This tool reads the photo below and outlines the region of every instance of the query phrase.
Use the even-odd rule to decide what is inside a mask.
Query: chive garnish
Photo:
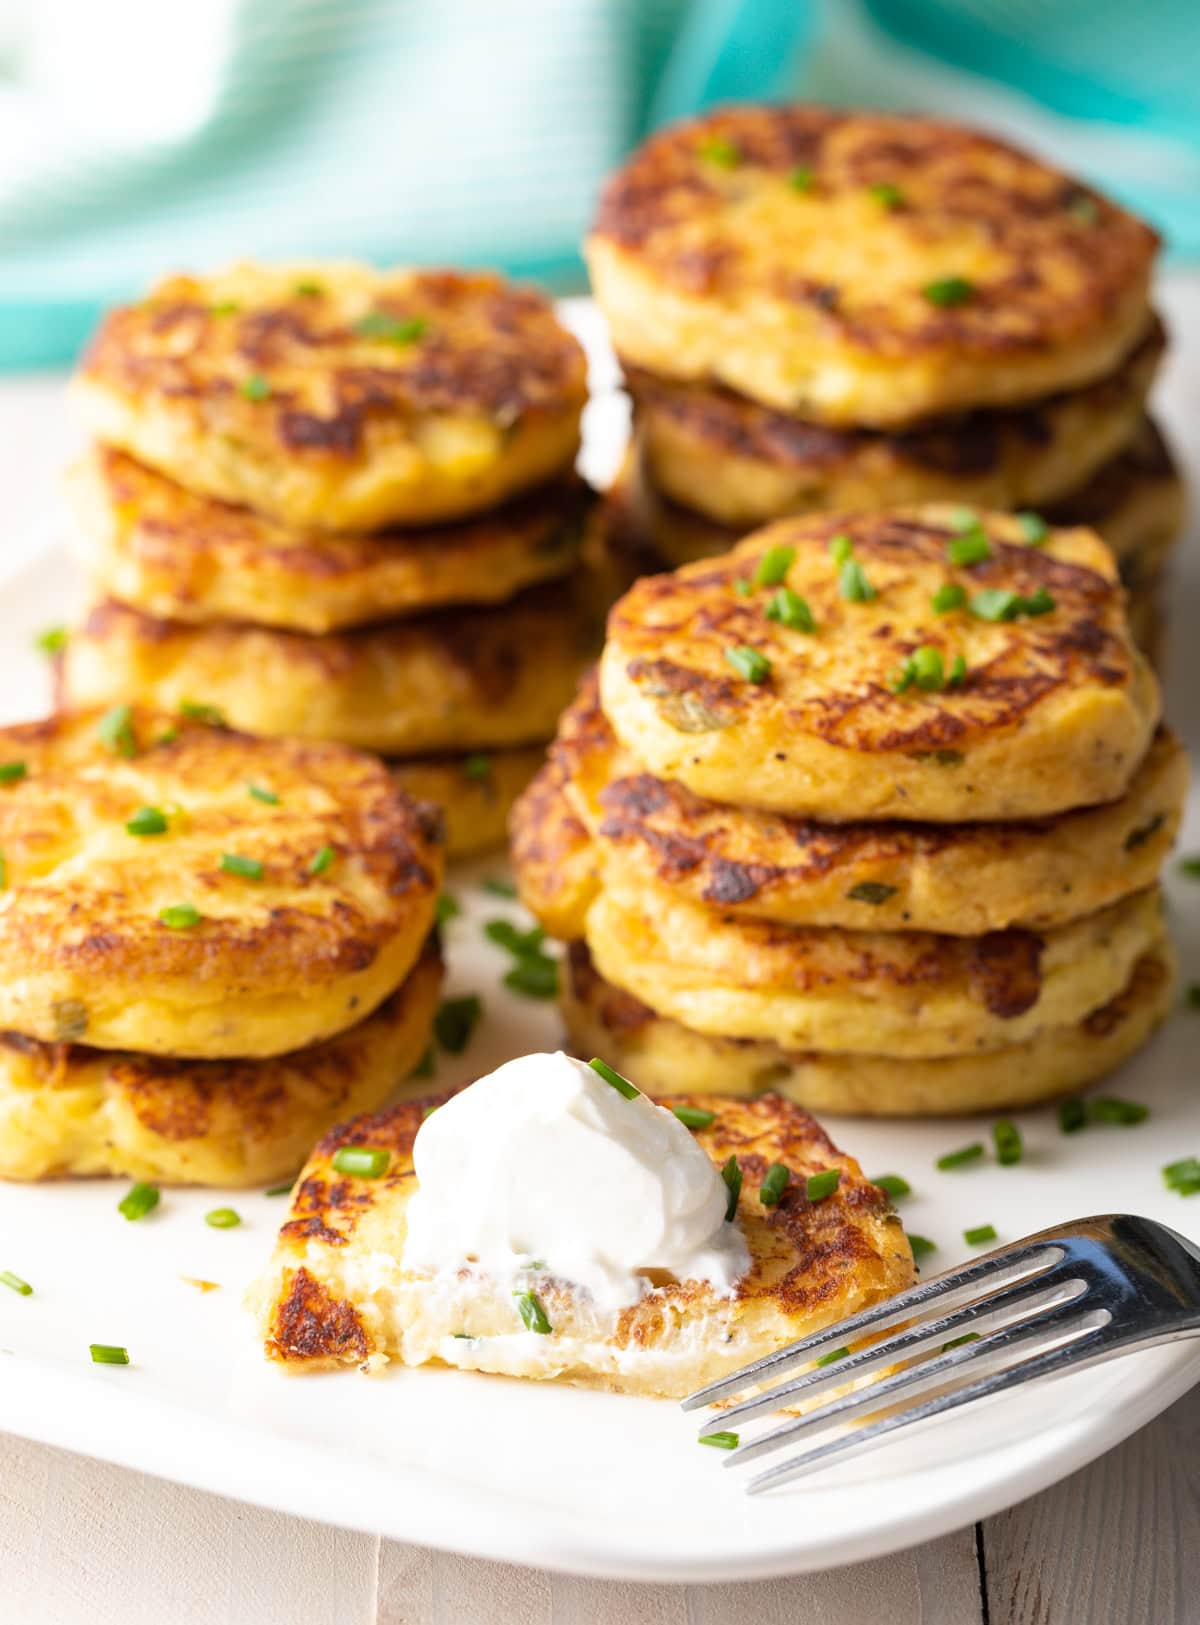
[[[516,993],[533,998],[550,999],[557,996],[559,989],[559,966],[555,959],[543,953],[522,957],[503,977],[503,984]]]
[[[325,290],[322,284],[313,280],[300,280],[294,286],[295,294],[302,297],[321,297]]]
[[[263,787],[250,783],[246,787],[249,795],[254,799],[267,805],[280,805],[280,797],[275,792]]]
[[[922,292],[928,302],[939,308],[949,308],[961,305],[967,302],[973,297],[975,290],[974,285],[968,280],[960,276],[952,276],[939,279],[925,285]]]
[[[319,875],[327,871],[331,866],[335,856],[334,849],[328,845],[323,845],[312,858],[308,866],[308,873],[314,876]]]
[[[362,1178],[376,1178],[385,1173],[390,1163],[390,1152],[385,1149],[356,1146],[343,1146],[336,1151],[332,1159],[332,1167],[339,1173]]]
[[[537,1295],[531,1292],[525,1292],[517,1295],[517,1309],[521,1319],[527,1330],[540,1335],[550,1335],[553,1329],[540,1300]]]
[[[849,1347],[841,1346],[817,1358],[813,1363],[815,1367],[824,1367],[847,1357],[850,1352]]]
[[[971,1246],[979,1246],[997,1240],[997,1231],[991,1223],[968,1229],[963,1231],[964,1241]]]
[[[843,564],[853,555],[853,543],[851,537],[845,532],[834,535],[830,540],[828,546],[829,553],[836,563]]]
[[[1011,1166],[1021,1162],[1023,1154],[1023,1142],[1019,1131],[1014,1123],[1007,1119],[999,1119],[993,1126],[993,1136],[997,1161],[1001,1166]]]
[[[239,387],[240,394],[246,399],[252,402],[261,402],[267,399],[272,393],[270,381],[261,374],[252,374],[243,380]]]
[[[100,738],[113,753],[131,759],[136,753],[136,744],[132,724],[132,708],[127,704],[113,706],[101,716],[97,729]]]
[[[806,1197],[811,1202],[823,1201],[837,1191],[840,1181],[840,1170],[830,1169],[808,1177],[806,1181]]]
[[[400,345],[408,345],[422,337],[428,331],[428,321],[420,316],[401,319],[384,312],[372,312],[362,318],[354,324],[354,330],[360,336]]]
[[[940,614],[949,613],[960,608],[965,604],[967,596],[965,589],[958,583],[947,582],[937,589],[931,600],[931,606],[935,613]]]
[[[869,581],[861,564],[851,556],[840,566],[838,585],[839,593],[842,598],[851,602],[869,602],[877,596],[876,590]]]
[[[986,532],[977,524],[970,529],[949,539],[947,543],[946,554],[949,564],[960,567],[967,567],[987,560],[991,555],[991,546]]]
[[[187,930],[195,927],[201,922],[201,914],[192,903],[182,903],[165,907],[159,912],[158,919],[166,926],[174,930]]]
[[[225,726],[225,717],[220,708],[207,703],[185,700],[180,702],[178,709],[180,715],[185,719],[214,726]]]
[[[437,1104],[431,1104],[424,1107],[422,1111],[422,1123],[428,1120],[438,1109]]]
[[[736,144],[727,138],[719,136],[714,136],[697,145],[697,154],[702,159],[723,168],[735,168],[740,160],[740,151]]]
[[[485,937],[494,944],[518,957],[538,953],[545,936],[542,926],[535,926],[526,931],[521,931],[508,920],[494,919],[486,922],[483,928]]]
[[[3,852],[0,852],[0,890],[6,889],[8,881],[8,875],[7,862]]]
[[[593,1057],[587,1064],[607,1083],[626,1099],[637,1099],[641,1093],[635,1085],[601,1059]]]
[[[511,878],[503,876],[488,876],[481,881],[481,888],[486,892],[494,896],[511,900],[517,898],[517,887]]]
[[[122,1346],[99,1344],[89,1344],[89,1351],[93,1363],[112,1365],[129,1365],[130,1359],[127,1350]]]
[[[1179,860],[1178,869],[1181,874],[1190,879],[1200,879],[1200,855],[1188,855]]]
[[[1068,1134],[1078,1132],[1084,1128],[1086,1121],[1086,1110],[1085,1103],[1077,1097],[1071,1097],[1060,1102],[1058,1108],[1058,1120],[1061,1133]]]
[[[815,175],[811,169],[803,166],[799,166],[790,172],[788,179],[788,185],[792,190],[802,193],[811,191],[815,183]]]
[[[916,648],[911,657],[914,683],[924,691],[938,691],[944,686],[945,676],[943,660],[940,650],[933,646],[926,645]]]
[[[433,1047],[429,1046],[409,1075],[412,1080],[421,1080],[433,1078],[436,1068],[436,1059]]]
[[[790,1171],[785,1164],[777,1162],[769,1167],[759,1188],[759,1201],[764,1206],[773,1206],[779,1203],[790,1181]]]
[[[1023,534],[1027,545],[1038,546],[1044,543],[1049,535],[1049,525],[1038,513],[1027,511],[1015,513],[1014,517]]]
[[[726,1222],[732,1222],[736,1215],[738,1204],[743,1182],[743,1174],[736,1155],[731,1155],[721,1169],[721,1176],[727,1188],[727,1197],[725,1217]]]
[[[137,1182],[132,1186],[127,1194],[118,1204],[118,1210],[127,1221],[140,1220],[156,1208],[161,1198],[158,1186],[144,1182]]]
[[[40,652],[50,657],[58,655],[66,646],[68,639],[68,633],[64,627],[58,626],[45,629],[36,637],[35,646]]]
[[[460,915],[461,909],[457,900],[451,893],[441,893],[438,898],[435,907],[435,921],[438,926],[444,925],[450,920]]]
[[[27,762],[14,760],[0,763],[0,783],[13,783],[24,779],[27,774]]]
[[[1186,989],[1185,994],[1186,1003],[1189,1008],[1200,1009],[1200,983],[1190,983]]]
[[[945,1154],[938,1158],[935,1165],[941,1171],[953,1170],[983,1158],[985,1148],[982,1142],[974,1142],[956,1150]]]
[[[235,313],[241,308],[236,300],[224,300],[213,303],[209,308],[211,314],[220,317]]]
[[[211,1227],[221,1229],[237,1227],[241,1222],[240,1216],[234,1209],[227,1207],[221,1207],[209,1211],[204,1217],[205,1223]]]
[[[10,1270],[0,1270],[0,1283],[21,1296],[28,1296],[33,1294],[33,1287]]]
[[[715,1113],[709,1110],[685,1106],[676,1106],[671,1109],[676,1118],[686,1127],[692,1130],[701,1130],[709,1127],[715,1120]]]
[[[220,867],[225,872],[246,878],[261,879],[264,872],[264,861],[234,853],[222,853],[220,857]]]
[[[953,658],[946,676],[946,688],[953,688],[961,686],[965,681],[967,674],[967,666],[965,657],[960,653]]]
[[[163,835],[168,830],[168,822],[165,814],[160,808],[153,806],[143,806],[137,810],[126,823],[125,828],[130,835],[141,837],[151,837]]]
[[[771,664],[768,658],[753,648],[743,645],[726,647],[724,651],[724,660],[742,677],[753,684],[760,684],[766,681],[771,671]]]
[[[912,1232],[907,1232],[907,1237],[915,1261],[919,1261],[923,1257],[937,1249],[937,1244],[928,1238]]]
[[[463,763],[463,773],[466,778],[472,780],[481,780],[487,778],[491,771],[491,759],[488,755],[476,753],[467,756]]]
[[[846,894],[848,900],[863,902],[875,906],[880,906],[896,894],[897,888],[881,882],[863,881],[853,886]]]
[[[811,633],[816,632],[816,624],[808,602],[789,588],[783,585],[773,595],[765,609],[766,618],[796,630]]]
[[[475,1028],[482,1014],[482,1002],[476,994],[442,1000],[434,1019],[434,1033],[438,1043],[448,1054],[459,1054],[465,1051]]]
[[[719,1449],[730,1450],[736,1448],[739,1442],[739,1435],[735,1432],[728,1430],[719,1430],[712,1433],[699,1436],[698,1443]]]
[[[1088,1116],[1091,1121],[1113,1124],[1120,1126],[1133,1126],[1141,1123],[1149,1117],[1149,1107],[1141,1103],[1117,1097],[1098,1097],[1088,1102]]]
[[[750,582],[747,578],[739,576],[734,579],[733,584],[733,590],[738,597],[747,597],[751,596],[753,590]]]
[[[751,579],[754,587],[776,586],[783,582],[795,557],[795,548],[790,546],[776,545],[767,549],[761,557]]]
[[[939,1352],[946,1353],[956,1348],[980,1339],[980,1334],[973,1332],[967,1332],[943,1344]]]
[[[887,1174],[874,1177],[871,1182],[883,1190],[894,1201],[901,1199],[911,1193],[911,1184],[901,1176],[893,1174]]]
[[[970,613],[977,618],[991,622],[1009,622],[1021,617],[1034,617],[1051,612],[1055,607],[1055,601],[1045,588],[1039,588],[1032,596],[1024,596],[1010,589],[988,588],[978,592],[970,600]]]
[[[1168,1189],[1184,1196],[1189,1196],[1200,1193],[1200,1158],[1190,1156],[1167,1165],[1162,1170],[1164,1183]]]
[[[267,1189],[263,1193],[265,1197],[274,1198],[290,1195],[294,1187],[294,1182],[289,1182],[276,1185]]]

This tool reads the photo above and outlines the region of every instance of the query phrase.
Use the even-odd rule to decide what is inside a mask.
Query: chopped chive
[[[126,822],[125,827],[130,835],[141,837],[151,837],[163,835],[168,830],[168,820],[162,809],[154,806],[143,806],[135,811],[132,817]]]
[[[769,547],[761,557],[751,579],[754,587],[776,586],[785,580],[788,571],[795,558],[795,548],[791,546],[778,545]]]
[[[981,590],[972,597],[969,606],[971,614],[980,619],[991,622],[1008,622],[1023,616],[1034,617],[1051,612],[1055,607],[1055,599],[1043,588],[1039,588],[1032,596],[1024,596],[1010,589],[989,588]]]
[[[362,1178],[377,1178],[385,1173],[390,1163],[390,1152],[385,1149],[357,1146],[343,1146],[336,1151],[332,1159],[332,1167],[339,1173]]]
[[[712,1433],[699,1436],[698,1443],[723,1450],[731,1450],[736,1448],[739,1442],[739,1435],[735,1432],[728,1430],[719,1430]]]
[[[360,336],[400,345],[408,345],[422,337],[428,330],[428,320],[419,316],[401,319],[384,312],[372,312],[354,323],[354,331]]]
[[[945,1353],[959,1347],[980,1339],[980,1334],[973,1332],[967,1332],[943,1344],[939,1352]]]
[[[891,209],[900,206],[904,200],[903,194],[900,188],[893,183],[884,182],[871,185],[868,189],[870,195],[885,207]]]
[[[1014,517],[1024,536],[1026,543],[1031,546],[1039,546],[1045,542],[1049,535],[1049,525],[1038,513],[1027,511],[1015,513]]]
[[[270,805],[280,805],[280,797],[275,792],[251,783],[246,786],[248,794],[259,802]]]
[[[264,861],[234,853],[222,853],[220,857],[220,867],[224,872],[247,878],[256,879],[262,878],[264,871]]]
[[[919,688],[925,691],[939,691],[944,687],[945,675],[943,660],[940,650],[933,646],[925,645],[917,648],[911,656],[914,681]]]
[[[220,708],[207,703],[185,700],[180,702],[178,709],[180,715],[185,719],[214,726],[225,726],[225,716]]]
[[[595,1057],[589,1060],[588,1064],[600,1077],[625,1098],[631,1100],[640,1097],[641,1091],[627,1079],[601,1059]]]
[[[974,1142],[961,1148],[943,1155],[936,1160],[935,1166],[942,1171],[953,1170],[983,1158],[985,1148],[982,1142]]]
[[[743,1182],[743,1173],[735,1154],[730,1156],[721,1169],[721,1176],[727,1188],[727,1196],[725,1218],[726,1222],[732,1222],[736,1215]]]
[[[788,176],[788,184],[791,189],[797,192],[804,193],[811,191],[815,183],[815,175],[811,169],[803,166],[798,166],[791,171]]]
[[[493,919],[486,922],[483,928],[484,935],[491,942],[517,957],[522,957],[536,954],[540,951],[545,935],[544,928],[536,925],[524,932],[508,921],[501,919]]]
[[[325,290],[322,284],[313,280],[301,280],[294,284],[294,293],[301,297],[319,297],[323,295]]]
[[[272,392],[271,384],[267,378],[261,374],[252,374],[243,380],[239,387],[240,394],[246,399],[252,402],[261,402],[269,398]]]
[[[991,546],[988,536],[981,526],[975,525],[972,529],[950,538],[946,547],[946,556],[949,563],[959,567],[968,567],[986,560],[991,556]]]
[[[767,619],[796,630],[814,634],[816,630],[816,623],[808,603],[791,589],[783,585],[776,591],[766,606],[765,613]]]
[[[503,984],[514,992],[531,998],[550,999],[557,996],[559,989],[559,968],[557,960],[548,955],[539,953],[521,958],[503,977]]]
[[[779,1203],[790,1181],[790,1171],[785,1164],[777,1162],[769,1167],[759,1188],[759,1201],[764,1206],[773,1206]]]
[[[485,754],[476,753],[467,756],[463,763],[462,770],[465,777],[470,780],[477,781],[485,779],[490,775],[492,767],[491,758]]]
[[[715,1120],[715,1112],[709,1110],[685,1106],[676,1106],[671,1109],[676,1118],[686,1127],[693,1130],[701,1130],[709,1127]]]
[[[1141,1123],[1149,1117],[1149,1107],[1141,1103],[1117,1097],[1097,1097],[1088,1102],[1088,1116],[1091,1121],[1113,1124],[1120,1126],[1133,1126]]]
[[[922,292],[927,301],[938,308],[949,308],[961,305],[969,301],[975,293],[974,285],[968,280],[960,276],[951,276],[930,282],[923,287]]]
[[[1159,813],[1154,815],[1143,824],[1132,830],[1126,838],[1124,844],[1124,850],[1129,851],[1136,850],[1148,842],[1162,828],[1165,821],[1163,814]]]
[[[465,1051],[482,1014],[482,1002],[477,995],[467,995],[443,1000],[438,1009],[434,1019],[434,1034],[441,1048],[451,1054],[459,1054]]]
[[[1083,1129],[1086,1122],[1086,1109],[1084,1101],[1075,1096],[1061,1101],[1058,1106],[1058,1120],[1061,1133],[1072,1134]]]
[[[919,1261],[920,1259],[937,1250],[937,1244],[928,1238],[912,1232],[907,1232],[907,1237],[915,1261]]]
[[[239,302],[232,300],[214,302],[209,308],[211,314],[219,317],[236,313],[240,308]]]
[[[739,576],[733,580],[733,590],[738,597],[747,597],[751,596],[753,589],[749,579]]]
[[[0,783],[13,783],[24,779],[27,775],[27,764],[23,761],[12,760],[0,763]]]
[[[8,881],[8,875],[7,862],[3,852],[0,852],[0,890],[6,888]]]
[[[227,1207],[220,1207],[209,1211],[204,1217],[205,1223],[213,1228],[221,1229],[237,1227],[241,1222],[240,1216],[234,1209]]]
[[[960,653],[954,657],[947,672],[946,683],[947,688],[959,687],[965,682],[967,674],[967,665],[965,657]]]
[[[1186,1003],[1189,1008],[1200,1008],[1200,983],[1190,983],[1187,987],[1185,993],[1185,999]]]
[[[422,1111],[422,1123],[428,1120],[438,1109],[437,1104],[431,1104],[424,1107]]]
[[[435,922],[440,927],[460,915],[461,909],[457,900],[451,893],[441,893],[438,898],[435,907]]]
[[[517,1295],[517,1309],[521,1319],[527,1330],[540,1335],[550,1335],[553,1329],[542,1304],[537,1295],[531,1292],[525,1292]]]
[[[871,1182],[883,1190],[894,1201],[901,1199],[911,1194],[911,1184],[901,1176],[893,1174],[887,1174],[874,1177]]]
[[[511,900],[517,897],[517,887],[511,878],[503,876],[488,876],[481,881],[481,889],[493,896]]]
[[[114,753],[129,759],[136,755],[136,743],[132,723],[132,708],[127,704],[113,706],[101,716],[97,728],[100,739]]]
[[[840,596],[845,600],[852,602],[869,602],[877,596],[876,590],[869,581],[862,566],[856,558],[849,557],[842,564],[839,571],[838,588]]]
[[[723,168],[735,168],[739,162],[741,154],[736,144],[727,138],[719,136],[714,136],[700,143],[697,147],[697,154],[705,161]]]
[[[997,1240],[997,1232],[994,1226],[990,1224],[984,1225],[964,1230],[963,1234],[965,1242],[971,1246],[979,1246]]]
[[[158,1186],[144,1182],[137,1182],[132,1186],[127,1194],[118,1204],[118,1210],[127,1221],[140,1220],[156,1208],[161,1198]]]
[[[121,1346],[101,1344],[89,1344],[89,1351],[93,1363],[112,1365],[129,1365],[130,1359],[127,1350]]]
[[[33,1287],[10,1270],[0,1270],[0,1283],[21,1296],[28,1296],[33,1294]]]
[[[1183,1196],[1189,1196],[1200,1193],[1200,1158],[1190,1156],[1167,1165],[1161,1170],[1164,1183],[1167,1188]]]
[[[958,583],[948,582],[941,585],[931,598],[931,606],[936,614],[945,614],[961,608],[965,604],[967,597],[965,589]]]
[[[329,845],[322,845],[310,861],[308,867],[308,874],[315,876],[324,873],[331,867],[335,856],[334,849]]]
[[[432,1044],[426,1050],[409,1075],[412,1080],[421,1080],[433,1078],[436,1068],[436,1058]]]
[[[290,1195],[294,1187],[294,1180],[293,1182],[281,1183],[267,1189],[263,1192],[264,1196],[271,1198],[275,1198],[283,1196]]]
[[[1190,879],[1200,879],[1200,855],[1188,855],[1179,860],[1178,869],[1181,874]]]
[[[889,685],[893,693],[897,695],[903,695],[912,685],[915,679],[915,674],[911,658],[906,658],[903,664],[892,672],[889,678]]]
[[[815,1367],[824,1367],[847,1357],[851,1350],[846,1346],[841,1346],[817,1358],[813,1363]]]
[[[846,893],[848,900],[863,902],[875,906],[883,904],[896,894],[897,888],[880,882],[864,881],[858,883]]]
[[[45,629],[35,638],[35,647],[42,653],[50,657],[56,656],[64,650],[68,641],[68,633],[64,627],[58,626]]]
[[[745,645],[725,647],[724,660],[742,677],[753,684],[760,684],[766,681],[771,671],[771,664],[768,658],[755,649]]]
[[[182,903],[165,907],[159,913],[158,918],[161,923],[173,930],[187,930],[195,927],[201,922],[201,914],[192,903]]]
[[[851,537],[846,533],[842,532],[834,535],[830,540],[828,546],[828,551],[836,563],[843,564],[853,555],[853,543]]]
[[[1023,1154],[1023,1144],[1021,1135],[1015,1124],[1007,1119],[999,1119],[993,1126],[993,1136],[997,1161],[1001,1166],[1011,1166],[1021,1162]]]
[[[808,1177],[806,1181],[806,1197],[811,1203],[824,1200],[836,1192],[840,1182],[840,1169],[829,1169]]]

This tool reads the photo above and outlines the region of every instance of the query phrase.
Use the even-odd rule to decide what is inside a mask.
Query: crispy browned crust
[[[208,430],[255,444],[269,439],[291,459],[344,464],[368,451],[375,432],[389,421],[424,414],[480,414],[509,423],[580,407],[585,397],[585,360],[577,341],[560,326],[547,299],[531,288],[512,286],[495,274],[432,270],[381,276],[371,310],[401,322],[422,319],[428,327],[414,344],[366,346],[324,294],[291,291],[288,297],[225,313],[213,308],[203,279],[179,275],[159,283],[143,301],[108,313],[82,359],[82,374],[135,399],[167,399],[174,410],[189,410]],[[259,376],[271,386],[265,399],[248,401],[237,386],[248,376]]]
[[[1147,416],[1142,419],[1136,434],[1118,456],[1108,461],[1089,481],[1056,503],[1046,505],[1044,516],[1052,525],[1092,527],[1104,536],[1107,524],[1148,487],[1166,488],[1177,495],[1178,518],[1181,522],[1185,492],[1179,468],[1169,446],[1155,421]],[[1117,554],[1122,583],[1128,588],[1137,584],[1136,555]],[[1168,546],[1175,537],[1168,535],[1143,538],[1153,552]]]
[[[382,762],[335,744],[261,740],[224,728],[135,708],[131,725],[138,752],[127,762],[100,739],[98,711],[67,712],[0,730],[0,761],[25,761],[26,777],[0,789],[0,847],[7,864],[7,887],[0,896],[0,977],[63,971],[74,977],[137,978],[149,992],[155,981],[291,992],[324,986],[332,977],[363,970],[399,935],[413,935],[412,960],[429,929],[442,870],[441,821],[436,809],[403,796]],[[183,808],[176,835],[126,842],[126,856],[73,867],[66,884],[56,870],[80,850],[79,830],[91,825],[120,830],[141,804]],[[266,871],[252,892],[241,882],[245,908],[220,910],[206,902],[231,895],[235,881],[219,867],[224,850],[261,856]],[[158,921],[145,888],[155,886],[198,907],[203,921],[190,931],[171,930]],[[280,797],[278,806],[263,806],[244,790],[249,783],[268,787]],[[313,856],[328,844],[336,858],[324,874],[311,875]]]
[[[1159,239],[1150,227],[1071,177],[993,137],[934,119],[799,106],[729,108],[672,126],[647,140],[609,180],[602,195],[593,233],[618,245],[664,282],[689,295],[752,297],[756,293],[817,310],[830,329],[859,350],[893,357],[952,350],[985,359],[1032,353],[1097,331],[1147,275]],[[898,186],[904,199],[893,212],[914,242],[932,244],[959,227],[984,234],[999,267],[966,304],[941,309],[916,300],[900,309],[871,298],[869,280],[848,291],[814,277],[801,262],[766,261],[749,282],[746,265],[754,265],[753,244],[734,240],[723,228],[730,172],[705,160],[704,147],[715,140],[730,143],[740,157],[737,169],[785,176],[799,168],[810,172],[817,195],[860,194],[879,184]]]
[[[557,754],[544,765],[515,804],[509,819],[511,861],[522,901],[551,935],[568,939],[582,933],[585,911],[600,883],[600,858],[587,828],[573,810],[565,794],[566,774]]]

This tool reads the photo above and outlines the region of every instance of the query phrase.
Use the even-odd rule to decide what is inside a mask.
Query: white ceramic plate
[[[696,1447],[694,1421],[667,1404],[443,1371],[289,1378],[262,1363],[240,1296],[268,1255],[283,1204],[254,1193],[167,1192],[153,1217],[130,1225],[115,1210],[122,1183],[0,1187],[0,1264],[35,1284],[30,1299],[0,1291],[0,1428],[267,1506],[438,1547],[590,1575],[666,1580],[750,1578],[828,1566],[884,1553],[990,1514],[1064,1476],[1132,1432],[1200,1378],[1200,1343],[1151,1353],[976,1407],[794,1488],[750,1502],[716,1453]],[[832,1134],[873,1173],[902,1172],[914,1185],[905,1223],[939,1242],[936,1264],[948,1267],[964,1256],[963,1228],[991,1222],[1005,1239],[1081,1214],[1128,1208],[1200,1236],[1200,1208],[1163,1190],[1158,1169],[1173,1157],[1200,1151],[1200,1106],[1195,1087],[1200,1014],[1182,1012],[1110,1089],[1151,1104],[1151,1119],[1137,1129],[1098,1128],[1064,1139],[1051,1111],[1022,1114],[1027,1156],[1020,1166],[936,1173],[936,1155],[980,1135],[979,1122],[891,1123],[831,1121]],[[499,982],[505,959],[480,936],[483,919],[516,910],[477,886],[500,862],[454,878],[464,912],[448,929],[452,989],[483,994],[487,1017],[465,1057],[440,1064],[437,1085],[461,1082],[511,1055],[557,1043],[554,1009],[507,995]],[[48,700],[44,664],[29,650],[35,630],[64,619],[69,584],[60,545],[4,587],[0,698],[7,716],[34,715]],[[1183,628],[1199,624],[1200,572],[1185,554],[1173,605],[1178,663],[1170,686],[1173,722],[1195,741],[1200,729],[1200,658]],[[1183,442],[1189,378],[1200,376],[1200,286],[1179,288],[1170,302],[1184,353],[1167,382],[1164,402]],[[1170,881],[1185,974],[1200,978],[1200,886]],[[619,404],[601,400],[590,414],[588,457],[594,472],[612,466],[622,430]],[[128,1369],[92,1366],[89,1342],[122,1343],[132,1354]],[[212,1231],[202,1214],[227,1200],[244,1216],[240,1230]],[[1200,801],[1195,803],[1184,844],[1200,849]],[[219,1281],[221,1290],[201,1295],[184,1276]],[[571,315],[593,332],[591,312],[576,306]]]

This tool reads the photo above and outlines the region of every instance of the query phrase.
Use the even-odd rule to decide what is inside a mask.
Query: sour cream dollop
[[[445,1102],[420,1128],[413,1148],[418,1187],[408,1206],[403,1268],[433,1274],[473,1267],[497,1282],[508,1282],[534,1265],[590,1293],[599,1308],[612,1311],[637,1302],[649,1287],[644,1271],[664,1271],[678,1280],[700,1280],[726,1296],[749,1267],[749,1251],[737,1222],[726,1222],[727,1188],[710,1160],[674,1114],[643,1096],[628,1100],[590,1066],[559,1052],[528,1055],[508,1062]]]

